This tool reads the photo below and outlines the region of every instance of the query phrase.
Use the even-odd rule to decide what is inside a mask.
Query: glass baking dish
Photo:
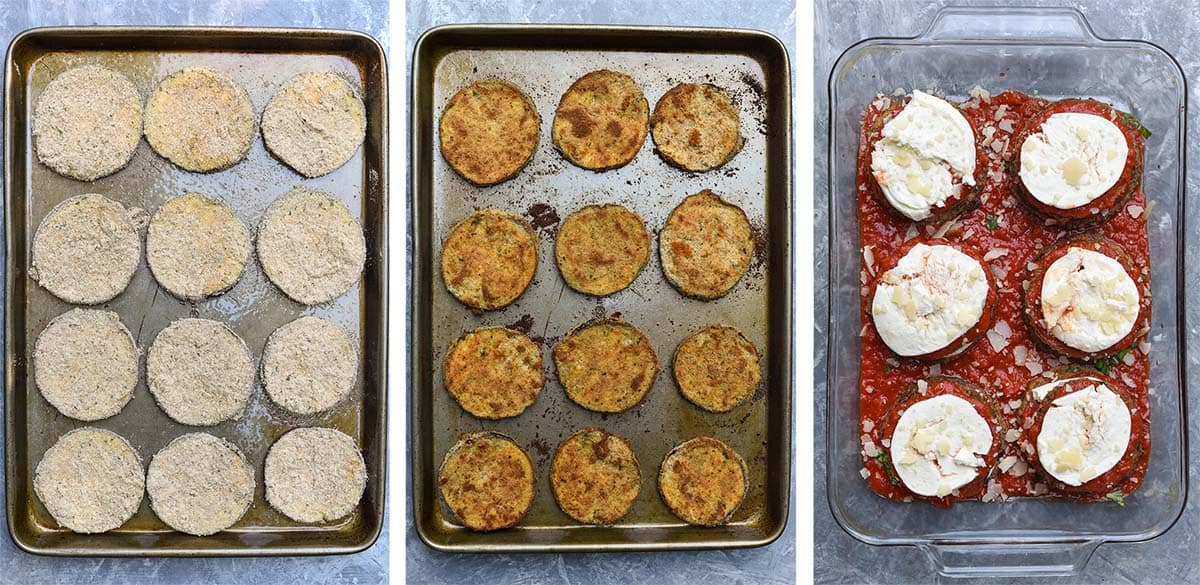
[[[948,8],[939,12],[926,32],[914,38],[874,38],[853,45],[837,60],[830,77],[829,208],[829,313],[827,465],[828,501],[836,521],[853,537],[872,545],[914,545],[923,550],[940,575],[960,576],[1077,574],[1100,543],[1150,540],[1168,530],[1180,516],[1186,499],[1186,446],[1184,401],[1183,274],[1185,79],[1179,66],[1169,54],[1148,42],[1098,39],[1078,10],[1029,8]],[[977,84],[994,94],[1009,88],[1049,98],[1091,96],[1137,116],[1154,134],[1147,140],[1143,186],[1151,206],[1148,220],[1153,296],[1150,358],[1151,452],[1145,483],[1119,507],[1113,504],[1081,504],[1052,499],[1015,498],[1003,503],[959,502],[947,511],[922,503],[898,503],[874,494],[861,476],[858,405],[860,353],[860,249],[856,211],[855,170],[861,117],[870,100],[899,88],[930,90],[962,101]]]

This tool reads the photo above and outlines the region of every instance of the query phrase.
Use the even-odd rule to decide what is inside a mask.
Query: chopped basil
[[[1150,138],[1152,134],[1150,130],[1143,125],[1136,117],[1129,113],[1122,113],[1122,116],[1125,122],[1132,126],[1145,138]]]
[[[985,224],[986,227],[989,231],[997,229],[1001,224],[999,216],[992,214],[987,214]]]
[[[1122,491],[1117,490],[1106,494],[1105,498],[1117,504],[1121,507],[1125,507],[1125,504]]]
[[[886,451],[879,451],[879,454],[875,457],[879,464],[883,467],[890,482],[895,485],[899,485],[899,480],[895,473],[889,457]]]

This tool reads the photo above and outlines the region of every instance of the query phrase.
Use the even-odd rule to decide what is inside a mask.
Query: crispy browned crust
[[[651,130],[656,150],[665,161],[684,170],[699,172],[708,171],[722,166],[735,156],[743,144],[738,113],[727,93],[721,88],[708,84],[685,83],[676,86],[663,95],[657,103],[651,119]]]
[[[641,480],[641,469],[632,448],[624,438],[599,428],[583,428],[561,442],[552,460],[550,478],[552,490],[560,508],[570,517],[584,524],[607,525],[615,523],[629,511],[639,492]]]
[[[728,412],[752,396],[761,380],[758,355],[755,346],[735,327],[713,324],[685,338],[676,349],[673,360],[673,371],[676,382],[683,396],[696,405],[711,412]]]
[[[552,351],[558,377],[570,399],[584,408],[598,412],[614,413],[628,410],[642,401],[652,387],[658,370],[658,357],[646,336],[634,326],[614,318],[600,318],[583,323],[571,331]]]
[[[1144,410],[1138,411],[1137,402],[1128,389],[1114,379],[1088,366],[1073,364],[1050,369],[1026,383],[1025,403],[1022,420],[1029,426],[1023,429],[1019,444],[1034,473],[1047,485],[1051,493],[1059,497],[1082,502],[1104,501],[1109,493],[1122,487],[1142,459],[1148,455],[1150,449],[1149,414]],[[1085,377],[1094,378],[1101,381],[1124,402],[1131,413],[1131,432],[1129,444],[1122,460],[1131,464],[1127,470],[1119,464],[1109,471],[1078,486],[1072,486],[1062,482],[1042,468],[1036,447],[1045,415],[1054,401],[1070,393],[1080,390],[1094,383],[1086,380],[1069,381],[1055,388],[1040,401],[1033,394],[1034,388],[1059,380]]]
[[[450,347],[445,359],[444,373],[445,387],[466,411],[477,417],[487,419],[500,419],[519,415],[536,400],[544,383],[543,364],[540,347],[523,333],[502,327],[480,327],[459,337]]]
[[[647,263],[650,255],[650,236],[641,217],[620,205],[589,205],[570,215],[560,224],[555,243],[555,257],[564,281],[573,289],[581,293],[603,296],[615,293],[627,287],[635,280]]]
[[[921,392],[917,382],[911,382],[892,404],[874,430],[877,444],[890,443],[900,418],[905,410],[915,403],[941,395],[952,395],[967,400],[987,422],[992,433],[993,442],[989,450],[983,457],[986,464],[975,479],[959,488],[956,496],[937,497],[920,495],[912,492],[899,480],[894,482],[898,489],[915,499],[927,500],[939,507],[949,507],[953,501],[980,498],[985,494],[989,478],[996,473],[1007,425],[994,395],[971,382],[954,376],[931,376],[926,379],[926,392]]]
[[[530,98],[514,85],[502,80],[480,80],[462,88],[450,100],[443,111],[439,125],[439,138],[442,155],[450,166],[466,180],[477,186],[493,185],[515,177],[532,159],[538,142],[540,119]]]
[[[658,478],[659,491],[664,501],[674,514],[689,524],[704,526],[717,526],[728,522],[742,503],[748,490],[748,473],[745,462],[737,452],[718,439],[702,436],[681,443],[667,453],[662,462]]]
[[[461,302],[477,310],[492,310],[506,306],[516,300],[526,289],[532,280],[537,268],[537,239],[532,226],[522,218],[497,209],[481,209],[455,225],[445,239],[441,258],[442,276],[448,290]]]
[[[648,130],[649,105],[638,84],[626,74],[608,70],[596,70],[577,79],[561,97],[552,126],[552,136],[555,146],[570,162],[587,169],[602,171],[618,168],[630,162],[640,149]]]
[[[1149,274],[1139,275],[1133,267],[1132,259],[1120,245],[1098,233],[1088,232],[1058,240],[1040,253],[1037,258],[1031,261],[1032,270],[1027,270],[1027,280],[1030,284],[1023,296],[1023,312],[1027,326],[1037,341],[1051,350],[1077,359],[1092,360],[1114,354],[1130,347],[1149,332],[1149,325],[1151,296]],[[1071,247],[1077,247],[1101,253],[1118,261],[1139,289],[1139,311],[1133,327],[1128,335],[1108,348],[1098,352],[1085,352],[1070,346],[1057,338],[1048,330],[1042,317],[1041,298],[1045,273],[1053,262],[1065,255]]]
[[[902,246],[893,254],[886,269],[879,271],[878,276],[870,283],[872,303],[878,286],[886,273],[895,268],[899,261],[918,244],[924,244],[929,246],[944,245],[952,247],[977,261],[981,266],[988,284],[988,291],[981,316],[976,324],[942,348],[928,353],[907,357],[925,361],[949,361],[965,353],[991,329],[997,318],[999,302],[996,282],[988,264],[977,251],[961,242],[957,243],[941,238],[926,239],[916,238]]]
[[[743,210],[707,189],[686,198],[672,211],[659,235],[659,250],[664,276],[684,295],[704,300],[716,299],[728,293],[748,269],[754,249],[750,224]]]
[[[463,434],[460,439],[447,453],[439,472],[439,490],[443,500],[455,519],[471,530],[490,531],[512,527],[519,523],[530,510],[534,493],[534,476],[532,462],[527,453],[510,438],[494,430]]]

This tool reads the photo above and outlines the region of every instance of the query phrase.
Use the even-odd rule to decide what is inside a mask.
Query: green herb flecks
[[[987,214],[986,218],[985,223],[986,228],[990,231],[994,231],[1001,225],[1001,221],[1000,216],[992,214]]]
[[[879,451],[879,453],[875,458],[877,461],[883,468],[890,482],[894,485],[899,485],[899,480],[895,472],[889,457],[886,451]]]
[[[1105,498],[1117,504],[1121,507],[1124,507],[1125,505],[1124,497],[1122,491],[1117,490],[1106,494]]]
[[[1121,115],[1126,123],[1132,126],[1145,138],[1150,138],[1152,134],[1150,130],[1143,125],[1136,117],[1129,113],[1122,113]]]
[[[1111,356],[1096,360],[1093,364],[1096,368],[1104,374],[1107,375],[1111,374],[1112,369],[1118,364],[1123,362],[1124,358],[1130,353],[1130,349],[1126,348]]]

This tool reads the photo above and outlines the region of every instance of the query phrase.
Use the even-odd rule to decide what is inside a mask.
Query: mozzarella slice
[[[931,217],[933,208],[944,205],[945,201],[960,194],[962,185],[954,181],[955,176],[968,185],[975,185],[976,148],[974,132],[965,117],[949,102],[919,91],[914,91],[912,98],[902,111],[882,128],[882,136],[873,149],[871,167],[874,176],[888,202],[906,217],[918,221]]]
[[[990,285],[979,262],[951,246],[917,244],[890,270],[881,277],[872,301],[872,315],[878,333],[892,351],[906,357],[927,354],[946,347],[977,324],[982,316]]]
[[[992,429],[970,402],[960,397],[946,394],[920,401],[907,408],[900,418],[891,439],[890,456],[898,476],[910,490],[919,495],[940,497],[945,496],[975,479],[987,464],[983,457],[990,451],[992,443]]]
[[[1139,312],[1140,295],[1135,283],[1118,261],[1101,253],[1081,248],[1071,247],[1066,254],[1052,263],[1046,270],[1042,284],[1041,301],[1044,326],[1053,336],[1072,348],[1087,352],[1098,352],[1109,348],[1132,332]]]
[[[1085,113],[1062,113],[1051,115],[1042,125],[1039,132],[1029,135],[1021,146],[1021,180],[1031,195],[1041,202],[1059,209],[1074,209],[1088,204],[1115,186],[1124,169],[1129,152],[1125,137],[1116,124],[1104,117]]]
[[[1038,458],[1044,470],[1065,484],[1078,486],[1103,474],[1114,467],[1124,455],[1129,444],[1131,433],[1131,414],[1125,402],[1104,384],[1098,383],[1056,399],[1045,414],[1037,441]]]
[[[1032,393],[1035,399],[1039,401],[1043,400],[1056,388],[1076,380],[1085,380],[1092,381],[1103,384],[1103,381],[1093,377],[1081,376],[1081,377],[1061,379],[1033,388]]]

